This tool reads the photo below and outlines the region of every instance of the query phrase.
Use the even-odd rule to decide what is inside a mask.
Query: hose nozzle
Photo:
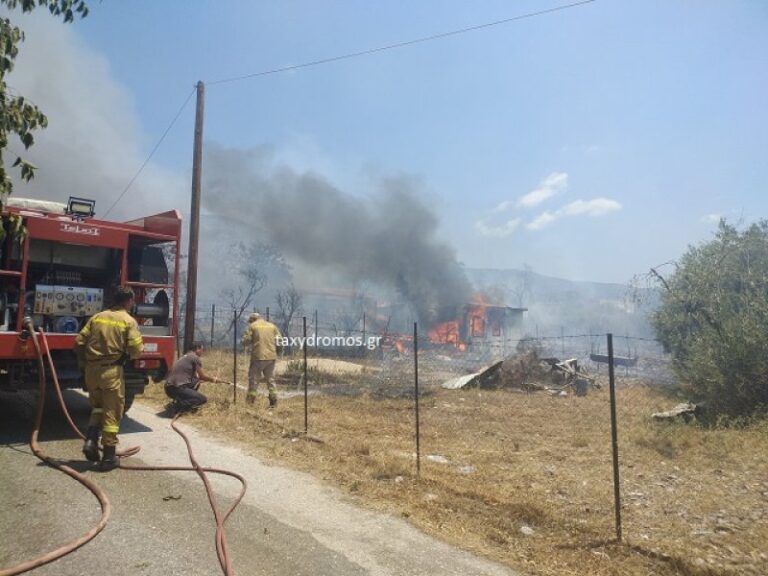
[[[19,334],[19,339],[25,341],[29,339],[32,332],[34,332],[34,322],[32,318],[28,316],[23,318],[22,323],[23,330]]]

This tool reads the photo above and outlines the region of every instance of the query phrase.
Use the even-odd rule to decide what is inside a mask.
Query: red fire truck
[[[61,385],[70,388],[83,386],[73,349],[75,337],[89,317],[109,306],[113,292],[117,286],[130,286],[136,294],[136,305],[133,311],[144,339],[144,353],[125,367],[127,411],[135,395],[142,393],[150,378],[163,379],[175,358],[176,344],[181,216],[175,210],[123,223],[94,219],[93,201],[72,197],[67,204],[45,201],[10,198],[2,209],[3,238],[0,242],[0,390],[18,390],[37,387],[37,366],[35,352],[23,327],[25,317],[32,318],[36,327],[43,327],[48,334],[49,345]]]

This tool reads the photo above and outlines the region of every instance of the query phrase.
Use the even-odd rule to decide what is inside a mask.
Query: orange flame
[[[457,347],[461,344],[459,329],[459,320],[450,320],[439,324],[431,329],[428,334],[430,342],[438,344],[451,344]]]
[[[465,319],[468,323],[467,331],[470,336],[481,336],[485,334],[487,322],[487,308],[489,304],[486,297],[481,293],[473,295],[470,303],[461,309],[462,316],[439,324],[431,329],[428,334],[430,342],[436,344],[449,344],[460,350],[466,350],[467,344],[461,340],[461,324]]]

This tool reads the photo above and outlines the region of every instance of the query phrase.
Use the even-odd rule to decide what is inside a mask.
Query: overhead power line
[[[582,0],[577,2],[557,6],[508,18],[414,39],[364,50],[298,64],[205,82],[209,85],[215,85],[240,81],[252,78],[276,74],[355,58],[428,42],[484,29],[582,6],[597,0]],[[193,88],[147,157],[134,175],[104,215],[108,216],[129,190],[152,158],[186,107],[195,91]]]
[[[288,66],[260,71],[206,82],[207,85],[215,85],[240,81],[248,79],[301,69],[359,57],[450,37],[535,17],[582,6],[597,1],[595,0],[581,0],[581,1],[524,14],[504,19],[455,30],[364,50]]]
[[[111,212],[122,199],[137,179],[154,155],[178,119],[181,115],[195,92],[195,88],[193,88],[188,95],[167,127],[159,139],[137,171],[116,199],[110,207],[104,214],[104,218]]]

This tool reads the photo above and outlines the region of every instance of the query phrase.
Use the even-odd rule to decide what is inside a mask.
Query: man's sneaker
[[[162,411],[157,414],[158,416],[166,418],[170,418],[176,415],[179,409],[177,403],[174,401],[167,403],[164,407]]]

